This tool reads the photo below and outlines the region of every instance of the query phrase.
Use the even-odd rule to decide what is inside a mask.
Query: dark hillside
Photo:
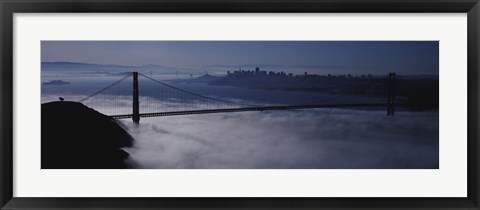
[[[62,101],[64,102],[53,102],[42,104],[41,111],[41,165],[42,169],[65,169],[126,168],[125,160],[129,155],[120,148],[132,146],[133,138],[122,128],[121,124],[107,116],[87,107],[80,103]]]

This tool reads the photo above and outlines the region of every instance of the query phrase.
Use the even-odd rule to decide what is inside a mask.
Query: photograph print
[[[41,169],[439,169],[439,41],[56,41],[41,41]]]

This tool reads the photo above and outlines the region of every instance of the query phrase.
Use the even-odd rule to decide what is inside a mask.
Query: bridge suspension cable
[[[86,97],[79,100],[78,102],[83,102],[103,92],[116,85],[126,79],[130,77],[131,76],[132,76],[131,72],[130,74],[128,74],[119,80],[109,85],[104,88],[103,88],[100,90]]]
[[[148,76],[141,73],[137,73],[140,75],[148,79],[165,86],[176,90],[184,93],[196,96],[201,98],[219,102],[225,103],[233,105],[242,106],[257,106],[255,105],[242,103],[238,103],[230,101],[223,100],[210,97],[187,91],[173,86],[160,81]]]
[[[118,80],[103,88],[79,100],[79,102],[84,102],[88,100],[89,106],[107,115],[118,119],[132,117],[148,117],[178,115],[225,112],[246,111],[281,110],[293,109],[316,108],[355,107],[369,107],[388,106],[388,115],[393,116],[394,96],[389,95],[390,104],[380,103],[350,104],[326,104],[325,101],[336,101],[337,95],[322,101],[321,105],[317,100],[311,104],[271,105],[265,104],[261,105],[257,104],[254,105],[226,100],[203,95],[186,90],[163,82],[141,73],[135,74],[130,72]],[[142,82],[142,86],[139,86],[138,75],[140,75],[147,80]],[[127,81],[122,84],[118,84],[133,76],[134,79],[133,84]],[[138,107],[136,112],[132,111],[132,107]],[[132,101],[132,86],[134,91]],[[94,96],[96,100],[89,100]],[[129,105],[133,100],[133,106]],[[395,80],[394,76],[391,80]],[[139,113],[138,108],[141,110]]]

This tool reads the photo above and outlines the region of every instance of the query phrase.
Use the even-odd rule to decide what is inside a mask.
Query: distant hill
[[[128,168],[124,161],[130,155],[120,148],[132,146],[134,139],[129,135],[118,121],[114,120],[107,116],[87,107],[80,103],[76,102],[61,101],[46,103],[41,105],[41,169],[98,169],[121,168]]]
[[[76,66],[103,67],[108,67],[127,68],[171,68],[173,67],[161,66],[162,65],[149,64],[138,66],[126,65],[106,64],[94,64],[90,63],[72,62],[41,62],[42,65],[64,65]]]
[[[281,90],[311,92],[319,92],[340,95],[348,95],[379,98],[387,98],[389,83],[388,77],[378,76],[357,77],[341,75],[333,76],[309,75],[288,75],[285,73],[258,73],[256,74],[252,71],[247,71],[241,72],[237,71],[223,77],[209,78],[206,80],[199,77],[190,81],[192,83],[196,81],[207,81],[209,85],[230,86],[236,86],[261,89],[270,90]],[[437,110],[439,107],[439,83],[438,76],[434,75],[397,75],[395,85],[395,92],[397,103],[401,102],[404,107],[413,110]]]
[[[42,62],[41,65],[44,66],[67,66],[86,67],[105,68],[134,68],[134,66],[115,65],[111,64],[94,64],[88,63],[70,62]]]
[[[175,83],[208,83],[216,81],[222,78],[221,76],[204,75],[191,79],[180,79],[168,80]]]
[[[102,64],[97,64],[74,62],[41,62],[42,71],[49,72],[55,71],[68,72],[70,73],[75,72],[83,72],[112,75],[114,75],[125,72],[130,72],[135,71],[147,73],[166,74],[174,74],[179,73],[183,75],[195,74],[201,70],[189,68],[185,68],[166,66],[151,64],[142,65],[138,66],[128,65]]]

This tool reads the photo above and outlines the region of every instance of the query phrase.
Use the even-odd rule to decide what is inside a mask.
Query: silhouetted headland
[[[127,168],[125,161],[129,154],[120,148],[131,146],[134,140],[132,136],[127,133],[121,124],[117,121],[77,102],[60,101],[42,104],[41,109],[41,169],[89,169],[100,168],[104,169],[119,168]]]

